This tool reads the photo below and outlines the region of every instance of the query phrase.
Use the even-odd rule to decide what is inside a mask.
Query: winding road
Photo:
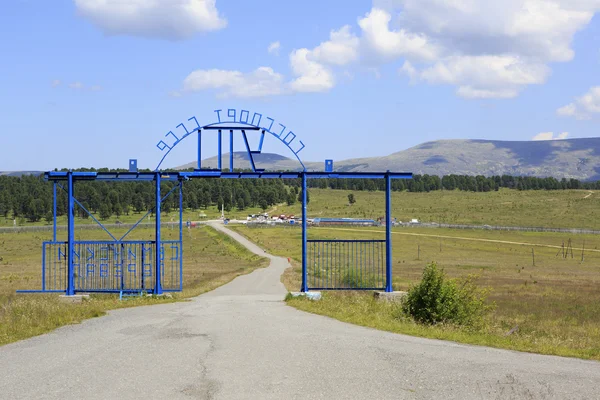
[[[88,320],[78,325],[64,327],[45,335],[0,347],[0,399],[358,399],[600,399],[600,363],[559,357],[545,356],[417,338],[384,332],[343,323],[326,317],[305,313],[288,306],[282,300],[286,293],[279,277],[288,265],[286,259],[268,255],[251,242],[219,225],[211,225],[230,235],[254,252],[271,258],[271,266],[241,277],[211,292],[185,302],[116,310],[104,317]]]

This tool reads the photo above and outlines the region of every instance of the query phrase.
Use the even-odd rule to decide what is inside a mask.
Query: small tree
[[[243,210],[246,208],[245,202],[243,197],[240,196],[237,201],[237,206],[238,210],[242,211]]]
[[[104,203],[100,206],[99,212],[100,218],[103,220],[105,220],[111,217],[112,213],[112,212],[109,207],[108,204]]]
[[[53,221],[54,215],[52,210],[50,210],[46,212],[44,219],[45,219],[47,223],[52,223]]]
[[[268,207],[268,205],[266,199],[262,198],[259,201],[259,205],[262,210],[265,211]]]
[[[350,205],[353,205],[356,201],[355,197],[353,193],[349,193],[351,194],[348,194],[348,200]]]
[[[295,193],[290,192],[287,197],[287,204],[288,206],[292,206],[296,202],[296,198],[294,194]]]
[[[303,190],[300,190],[298,196],[298,200],[301,204],[303,195]],[[310,201],[310,197],[309,193],[310,193],[307,189],[306,200],[307,205]]]

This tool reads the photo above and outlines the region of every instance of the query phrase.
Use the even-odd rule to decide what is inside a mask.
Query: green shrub
[[[438,268],[436,263],[430,263],[424,270],[421,282],[410,288],[406,297],[401,306],[404,313],[413,318],[417,323],[430,324],[446,323],[464,326],[477,326],[481,324],[486,313],[494,306],[486,304],[487,290],[480,289],[475,285],[473,276],[457,280],[447,279],[443,269]]]

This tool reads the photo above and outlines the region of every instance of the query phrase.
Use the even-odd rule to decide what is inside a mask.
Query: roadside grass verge
[[[184,233],[184,290],[180,293],[174,293],[172,299],[151,297],[132,297],[125,301],[119,301],[118,295],[92,295],[89,300],[78,304],[68,304],[60,302],[57,295],[36,294],[18,295],[14,292],[18,289],[39,289],[41,285],[41,242],[47,238],[38,233],[22,233],[0,234],[0,346],[9,343],[52,331],[61,326],[78,323],[86,319],[103,315],[109,310],[122,308],[173,302],[196,296],[211,290],[228,282],[238,276],[268,265],[268,259],[254,255],[229,237],[207,226],[203,226]],[[105,239],[100,231],[86,231],[78,234],[77,240]],[[152,239],[153,229],[137,229],[133,238],[140,240]],[[178,230],[163,229],[164,240],[173,239],[178,234]]]
[[[494,318],[488,319],[485,327],[475,330],[467,329],[451,325],[428,325],[418,324],[398,311],[399,305],[374,299],[373,294],[350,292],[342,293],[324,292],[320,301],[314,301],[301,297],[287,299],[287,304],[303,311],[330,317],[346,322],[358,325],[396,333],[427,338],[452,341],[462,343],[544,354],[600,360],[600,345],[584,338],[580,340],[568,340],[563,337],[555,335],[549,332],[544,334],[538,331],[530,331],[507,336],[506,325]]]
[[[600,360],[600,252],[600,236],[547,233],[532,233],[437,229],[405,229],[398,231],[431,236],[393,235],[393,286],[395,290],[406,290],[420,280],[423,270],[428,263],[434,261],[453,279],[472,274],[478,276],[474,281],[480,288],[489,288],[489,304],[493,303],[497,306],[477,329],[456,327],[451,325],[435,326],[419,325],[403,315],[394,305],[373,300],[373,293],[353,292],[323,292],[323,299],[317,303],[294,297],[287,303],[305,311],[329,316],[347,322],[398,333],[515,350]],[[301,283],[301,233],[299,229],[234,227],[234,229],[273,254],[292,258],[292,266],[282,275],[282,281],[289,291],[299,291]],[[383,234],[367,229],[340,230],[310,227],[308,237],[324,239],[363,239],[378,238]],[[570,238],[576,250],[564,259],[560,248],[534,247],[535,262],[533,266],[532,244],[560,246]],[[581,261],[581,250],[585,239],[585,248],[595,252],[584,252],[584,262]],[[524,245],[504,243],[500,241],[530,244]],[[487,239],[491,242],[467,239]],[[444,237],[435,237],[435,232]]]

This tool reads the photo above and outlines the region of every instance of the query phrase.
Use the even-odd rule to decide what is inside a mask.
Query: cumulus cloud
[[[330,33],[330,40],[323,42],[311,51],[309,57],[316,61],[326,64],[343,66],[357,60],[358,54],[359,39],[351,32],[351,27],[347,25],[337,31],[333,30]]]
[[[290,63],[293,73],[298,77],[289,84],[293,91],[302,92],[324,92],[330,90],[334,85],[334,80],[333,75],[329,69],[317,62],[309,59],[310,51],[306,48],[293,51],[290,55]]]
[[[419,71],[410,64],[406,63],[399,71],[408,75],[413,82],[421,80],[433,84],[450,84],[458,87],[457,94],[467,98],[511,98],[517,96],[521,87],[526,85],[543,83],[550,74],[550,70],[546,65],[528,62],[517,56],[501,55],[484,55],[480,56],[454,56],[446,58]]]
[[[574,56],[570,44],[574,34],[588,24],[596,11],[600,8],[600,0],[506,0],[494,3],[478,0],[397,0],[386,5],[391,9],[401,10],[398,16],[398,23],[413,32],[419,32],[432,38],[450,51],[468,54],[481,54],[487,52],[494,54],[512,53],[525,54],[548,61],[568,61]]]
[[[268,50],[267,48],[269,54],[274,54],[278,55],[281,46],[279,41],[277,41],[272,43],[268,46]]]
[[[366,52],[374,54],[376,59],[387,61],[395,59],[402,56],[413,59],[424,60],[433,60],[437,58],[439,50],[430,40],[427,36],[421,33],[414,33],[401,29],[396,31],[388,29],[392,16],[385,10],[374,8],[363,18],[357,22],[362,30],[364,47]]]
[[[585,94],[577,99],[572,103],[558,109],[556,114],[563,116],[574,117],[578,119],[590,119],[595,114],[600,114],[600,86],[596,87],[593,87]]]
[[[358,56],[359,39],[351,32],[351,27],[347,25],[337,30],[331,30],[329,40],[321,43],[312,50],[305,48],[294,50],[290,55],[290,64],[293,74],[297,77],[289,83],[291,90],[297,92],[325,92],[334,87],[335,83],[334,73],[328,65],[343,66],[353,62],[357,60]]]
[[[215,0],[74,0],[79,15],[87,19],[108,35],[125,35],[176,40],[188,38],[197,33],[217,30],[224,28],[228,22],[220,16],[215,4]]]
[[[398,62],[400,74],[409,77],[411,84],[451,85],[455,87],[457,95],[468,99],[515,98],[528,86],[545,84],[551,74],[550,63],[570,61],[574,55],[571,43],[575,34],[586,26],[600,9],[600,0],[505,0],[501,2],[488,2],[481,0],[375,0],[372,9],[356,19],[358,30],[354,34],[350,25],[330,31],[329,38],[314,47],[309,46],[293,50],[289,56],[291,70],[294,76],[291,81],[281,82],[280,89],[267,91],[276,94],[292,92],[325,92],[336,86],[336,73],[347,74],[349,65],[361,62],[367,71],[377,70],[381,64]],[[592,113],[597,112],[600,94],[593,92],[556,111],[561,115],[589,118]],[[278,50],[280,45],[276,42],[269,47],[269,52]]]
[[[419,36],[423,44],[433,44],[437,50],[434,59],[422,61],[418,65],[417,55],[403,55],[408,60],[399,71],[411,78],[411,83],[419,80],[432,84],[449,84],[457,86],[457,95],[469,98],[508,98],[517,96],[522,89],[529,85],[545,83],[550,74],[549,63],[570,61],[574,55],[571,45],[575,33],[584,28],[600,8],[600,0],[508,0],[492,3],[479,0],[380,0],[374,4],[397,14],[397,25],[403,28],[398,31]]]
[[[250,73],[245,73],[238,71],[212,69],[210,70],[198,70],[194,71],[187,76],[183,83],[183,91],[190,92],[195,92],[210,89],[218,89],[220,97],[240,97],[244,98],[269,96],[282,94],[284,78],[281,74],[277,73],[270,67],[260,67]]]
[[[553,132],[543,132],[536,135],[531,139],[534,141],[539,141],[556,140],[560,140],[565,139],[569,136],[569,132],[565,132],[558,134],[555,136]]]
[[[330,35],[330,40],[308,51],[307,59],[324,65],[346,65],[359,60],[370,67],[392,62],[401,62],[400,73],[409,77],[412,83],[456,85],[458,95],[467,98],[511,98],[517,96],[526,86],[544,84],[551,74],[550,63],[570,61],[574,55],[571,43],[575,34],[586,26],[600,9],[600,0],[508,0],[492,3],[479,0],[375,0],[372,9],[356,21],[360,29],[358,36],[353,34],[349,25]],[[333,51],[335,42],[340,44],[341,51]],[[320,52],[327,49],[328,58]]]

